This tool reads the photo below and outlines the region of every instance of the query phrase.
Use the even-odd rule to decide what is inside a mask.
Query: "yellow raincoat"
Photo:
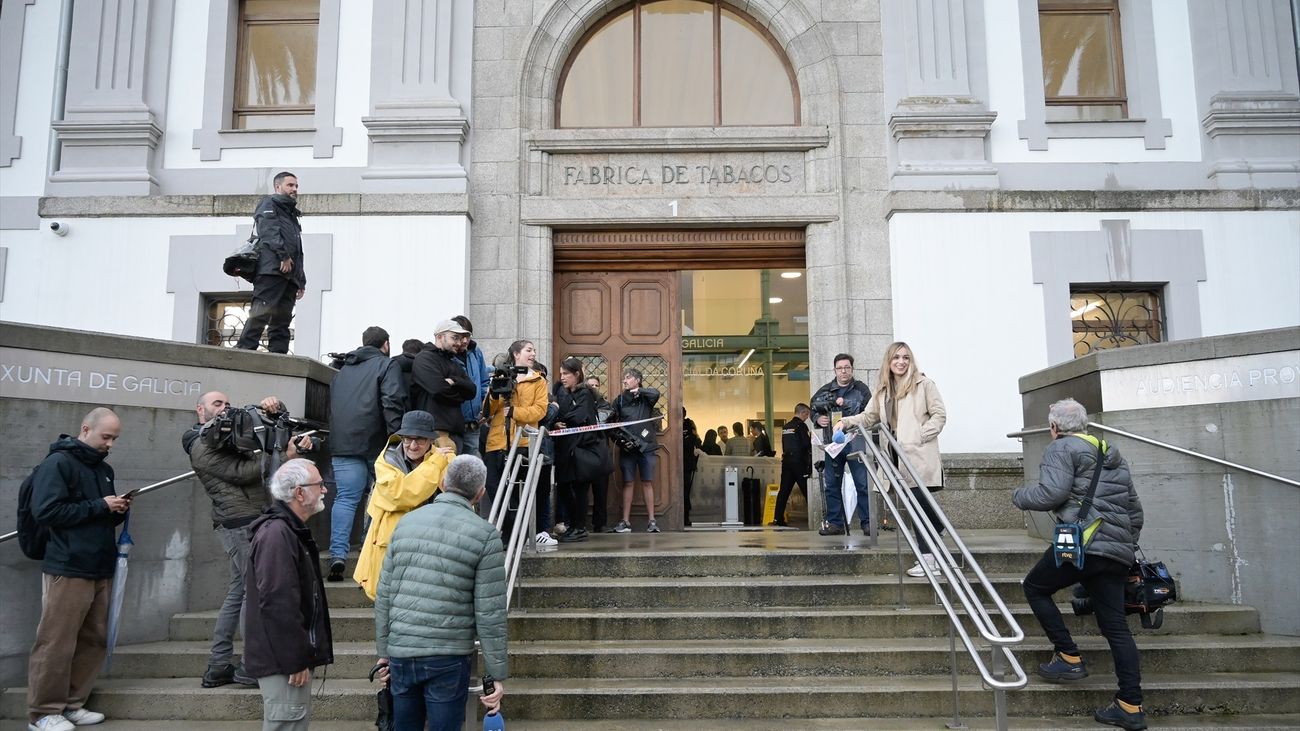
[[[371,522],[363,543],[355,572],[353,577],[369,597],[374,600],[387,547],[392,534],[399,521],[405,514],[429,501],[437,492],[445,469],[453,455],[444,454],[432,446],[422,463],[408,473],[404,471],[405,460],[400,440],[385,449],[378,457],[375,464],[376,480],[367,509]]]

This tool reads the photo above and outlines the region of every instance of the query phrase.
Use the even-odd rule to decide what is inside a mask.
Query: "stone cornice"
[[[589,129],[568,129],[535,131],[527,135],[526,139],[531,150],[553,153],[634,152],[694,151],[707,152],[744,151],[804,151],[828,146],[830,137],[826,127],[807,126],[797,127],[782,126],[778,127],[665,128]]]
[[[41,217],[180,217],[203,216],[250,216],[262,196],[258,195],[166,195],[162,196],[100,196],[46,197],[41,199],[39,209]],[[468,194],[462,193],[347,193],[343,194],[303,194],[300,198],[300,207],[306,216],[333,215],[470,215]]]
[[[891,191],[886,198],[887,215],[903,212],[969,212],[1164,211],[1211,211],[1300,210],[1300,191],[1289,189],[1246,189],[1242,190],[1146,190],[1104,191],[977,190]]]

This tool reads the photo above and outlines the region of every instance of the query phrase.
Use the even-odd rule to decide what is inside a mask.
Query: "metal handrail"
[[[1145,443],[1197,458],[1295,487],[1300,487],[1300,481],[1293,480],[1271,473],[1208,455],[1185,448],[1104,424],[1090,421],[1087,426],[1113,433]],[[1049,427],[1034,427],[1007,434],[1007,438],[1022,438],[1026,436],[1049,432]]]
[[[893,518],[899,535],[906,540],[948,617],[952,647],[954,724],[959,724],[958,695],[955,642],[958,635],[986,685],[993,690],[997,729],[1007,729],[1006,691],[1026,687],[1028,678],[1012,651],[1013,647],[1024,641],[1024,632],[942,509],[927,490],[919,490],[955,545],[963,560],[960,565],[953,557],[943,539],[910,487],[899,467],[906,469],[916,486],[925,484],[892,433],[881,423],[866,431],[883,435],[898,459],[897,464],[885,454],[881,446],[871,439],[864,440],[868,451],[853,454],[870,468],[867,455],[876,463],[898,500],[898,505],[880,485],[877,490]],[[918,532],[923,534],[940,569],[938,573],[922,558],[919,544],[903,518],[901,506],[905,506]],[[976,589],[963,573],[963,568],[971,569],[981,590],[994,605],[1007,630],[1005,634],[999,630]],[[960,617],[959,610],[972,619],[980,635],[989,645],[989,663],[985,662]],[[940,574],[948,578],[946,584],[955,595],[956,607],[939,578]],[[1012,677],[1007,680],[1004,665],[1010,670]]]
[[[193,477],[197,474],[193,470],[185,473],[154,483],[134,491],[133,498]],[[0,535],[0,543],[16,538],[18,534],[17,530]]]

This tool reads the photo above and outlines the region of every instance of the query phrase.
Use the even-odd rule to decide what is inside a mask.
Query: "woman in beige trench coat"
[[[905,457],[916,471],[921,483],[917,485],[908,470],[900,469],[918,501],[940,534],[945,530],[926,497],[919,492],[923,487],[933,492],[943,488],[942,464],[937,439],[946,422],[946,411],[937,386],[918,369],[910,347],[905,342],[894,342],[887,347],[877,383],[867,406],[861,414],[843,419],[835,428],[841,430],[847,427],[868,428],[882,422],[892,431],[901,446]],[[938,565],[924,537],[918,531],[916,535],[923,560],[937,573]],[[906,572],[913,577],[924,577],[924,571],[919,562]]]

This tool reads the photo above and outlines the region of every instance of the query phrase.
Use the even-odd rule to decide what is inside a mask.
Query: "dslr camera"
[[[490,375],[489,396],[499,398],[509,398],[514,394],[516,383],[516,376],[529,373],[529,367],[513,365],[511,366],[497,366]]]

